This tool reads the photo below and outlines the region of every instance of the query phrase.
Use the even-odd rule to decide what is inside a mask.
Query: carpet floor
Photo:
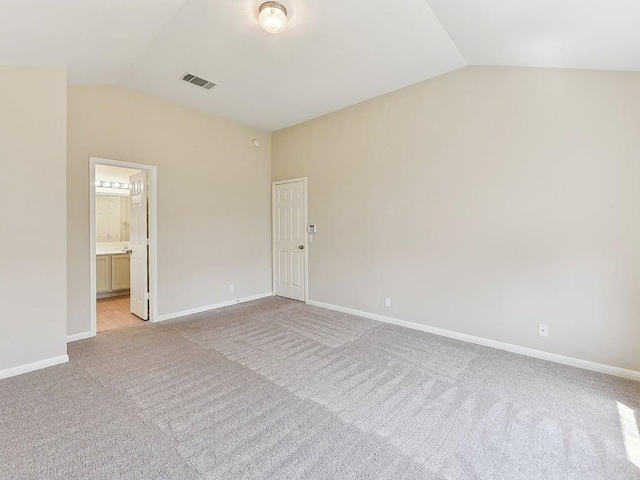
[[[147,324],[109,332],[69,345],[70,363],[0,381],[0,479],[438,479],[640,479],[639,448],[640,384],[385,324],[275,297],[158,324]]]

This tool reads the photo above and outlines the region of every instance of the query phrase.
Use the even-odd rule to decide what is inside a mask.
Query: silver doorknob
[[[304,248],[304,245],[300,245],[298,248],[301,250],[305,249]]]

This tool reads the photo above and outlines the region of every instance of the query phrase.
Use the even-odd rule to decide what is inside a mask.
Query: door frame
[[[89,157],[89,177],[90,193],[89,197],[90,217],[90,266],[89,270],[90,278],[90,337],[97,336],[97,315],[96,258],[96,243],[95,166],[99,165],[119,167],[141,170],[147,172],[149,185],[148,197],[149,247],[148,267],[149,283],[149,320],[151,324],[158,320],[158,288],[157,265],[157,167],[152,165],[129,162],[96,157]]]
[[[309,303],[309,278],[308,255],[308,196],[308,178],[305,176],[296,178],[274,181],[272,183],[272,285],[273,295],[276,295],[276,284],[277,280],[276,276],[276,236],[275,194],[276,186],[292,183],[303,182],[304,188],[304,202],[303,217],[304,233],[303,237],[304,255],[303,253],[305,270],[304,279],[305,283],[304,294],[304,303]]]

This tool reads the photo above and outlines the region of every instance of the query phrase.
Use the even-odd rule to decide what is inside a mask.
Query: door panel
[[[289,210],[286,208],[278,207],[279,215],[279,226],[278,230],[279,232],[279,236],[278,241],[285,241],[289,240]]]
[[[274,185],[274,220],[273,231],[275,255],[274,254],[275,291],[277,295],[305,302],[306,292],[306,250],[307,246],[306,237],[306,184],[304,180]]]
[[[111,257],[107,255],[97,255],[96,258],[96,290],[97,294],[109,292],[111,289]]]
[[[291,207],[291,237],[293,241],[300,243],[302,240],[302,236],[303,234],[302,229],[301,210],[300,206],[295,206],[295,205]]]
[[[301,274],[302,268],[302,255],[296,252],[292,252],[291,257],[291,286],[301,288],[302,286]]]
[[[279,267],[278,284],[286,286],[289,282],[289,276],[288,261],[289,253],[280,251],[282,252],[278,252],[279,262]]]
[[[111,289],[114,291],[130,289],[130,258],[129,254],[118,254],[111,257],[112,268],[111,281]]]

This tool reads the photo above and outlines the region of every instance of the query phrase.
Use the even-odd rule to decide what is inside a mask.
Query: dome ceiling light
[[[286,28],[288,21],[286,8],[280,3],[273,1],[269,1],[262,4],[259,9],[258,20],[263,29],[269,33],[274,34],[280,33]]]

